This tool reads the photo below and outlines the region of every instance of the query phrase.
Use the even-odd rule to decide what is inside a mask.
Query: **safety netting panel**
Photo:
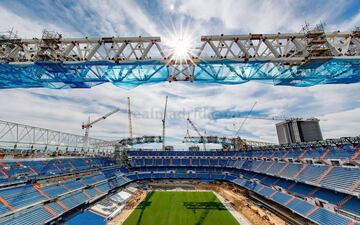
[[[257,81],[265,83],[270,83],[274,85],[299,86],[300,87],[317,85],[322,84],[337,84],[356,83],[360,81],[360,59],[335,59],[321,60],[311,60],[302,65],[287,65],[283,63],[277,63],[265,61],[260,61],[240,62],[229,60],[222,60],[209,63],[205,62],[198,64],[195,70],[195,80],[198,81],[213,83],[213,82],[227,84],[239,84],[251,81]]]
[[[0,63],[0,88],[36,88],[40,87],[57,89],[72,88],[88,88],[108,82],[120,87],[127,88],[132,88],[139,85],[159,83],[169,80],[169,77],[174,76],[168,66],[156,60],[150,61],[137,61],[126,63],[117,63],[106,61],[97,61],[72,63],[52,62],[39,62],[28,64],[16,64]],[[275,85],[281,85],[303,87],[324,84],[343,84],[356,83],[360,81],[360,58],[333,58],[324,60],[311,60],[301,65],[289,65],[285,63],[264,61],[249,61],[221,60],[208,62],[202,61],[194,67],[193,78],[194,82],[232,84],[240,84],[252,81],[268,83]]]

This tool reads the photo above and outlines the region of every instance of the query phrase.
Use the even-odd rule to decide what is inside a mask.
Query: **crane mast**
[[[84,138],[85,147],[88,148],[89,142],[89,132],[90,128],[92,128],[94,124],[95,124],[100,121],[105,119],[110,116],[116,113],[121,110],[118,108],[116,108],[116,109],[108,113],[103,116],[98,118],[95,120],[91,122],[90,119],[90,117],[88,117],[88,119],[87,123],[83,123],[82,125],[82,129],[85,129],[85,133]]]
[[[164,152],[165,148],[165,126],[166,118],[167,106],[168,96],[166,96],[165,105],[163,117],[162,122],[162,140],[163,138],[162,143],[162,149]]]
[[[247,115],[245,117],[239,128],[235,134],[235,137],[237,137],[240,131],[251,114],[254,108],[257,103],[256,101],[255,101]]]
[[[241,124],[239,128],[235,134],[235,138],[238,135],[245,123],[248,119],[264,120],[281,121],[295,119],[301,119],[303,118],[294,117],[290,117],[276,116],[272,117],[254,116],[250,116],[254,108],[257,103],[256,101],[255,101],[249,112],[244,116],[235,116],[238,118],[244,118],[244,119]],[[233,119],[235,117],[234,115]],[[235,127],[235,124],[234,125]]]
[[[199,136],[200,138],[204,138],[204,137],[200,132],[195,125],[190,119],[191,118],[187,118],[187,120],[189,123]],[[206,150],[206,148],[205,139],[203,143],[204,150]]]
[[[127,97],[128,101],[128,115],[129,131],[129,137],[132,138],[133,138],[132,125],[131,114],[130,101],[130,97]]]

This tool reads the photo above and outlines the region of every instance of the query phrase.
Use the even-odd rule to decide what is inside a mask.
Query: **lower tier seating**
[[[113,174],[114,175],[105,180],[100,174],[96,174],[84,177],[80,176],[77,178],[68,178],[68,181],[60,183],[49,184],[46,181],[46,186],[38,185],[24,185],[16,186],[0,189],[0,198],[2,193],[6,193],[6,196],[0,200],[0,210],[2,210],[0,216],[0,224],[12,224],[16,225],[23,224],[42,224],[59,216],[79,206],[87,203],[107,194],[109,190],[119,187],[128,183],[130,180],[122,175],[124,175],[119,168],[114,168],[111,173],[107,170],[102,173]],[[84,185],[84,180],[91,181]],[[6,199],[13,205],[8,203],[5,205]],[[41,197],[41,199],[36,199],[37,195]],[[30,200],[23,201],[26,197]]]
[[[260,174],[248,171],[243,171],[235,169],[222,169],[214,167],[212,168],[205,167],[201,168],[167,167],[144,167],[142,168],[132,168],[128,170],[128,173],[133,173],[130,178],[133,179],[156,179],[162,176],[167,179],[176,178],[191,178],[209,181],[216,179],[221,179],[221,176],[233,179],[233,175],[216,175],[218,176],[211,175],[207,175],[206,172],[213,173],[219,173],[228,172],[245,178],[249,180],[253,180],[255,179],[259,182],[270,187],[274,187],[277,191],[281,188],[288,193],[294,196],[297,196],[303,199],[312,199],[320,204],[330,204],[332,207],[344,210],[352,214],[356,217],[360,218],[360,205],[350,205],[354,207],[351,211],[344,209],[340,203],[347,199],[349,195],[331,190],[312,186],[307,184],[292,181],[267,175]],[[197,172],[194,174],[190,174],[186,172],[189,170]],[[160,173],[165,170],[168,173]],[[176,169],[176,173],[169,173],[175,171]],[[355,196],[354,199],[358,199]]]

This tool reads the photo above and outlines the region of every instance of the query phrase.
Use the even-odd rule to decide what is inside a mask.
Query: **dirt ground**
[[[228,201],[232,203],[233,208],[245,217],[251,224],[256,225],[285,225],[289,224],[274,214],[255,205],[253,202],[243,195],[241,190],[231,185],[224,184],[220,185],[211,185],[201,184],[196,187],[202,189],[209,189],[213,190],[218,193],[222,196]]]

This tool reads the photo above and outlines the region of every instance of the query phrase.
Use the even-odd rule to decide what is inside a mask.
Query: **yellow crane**
[[[82,129],[85,129],[85,133],[84,138],[85,147],[87,148],[89,144],[89,132],[91,127],[92,129],[93,125],[102,120],[104,120],[108,117],[116,113],[121,110],[118,108],[116,108],[116,109],[108,113],[103,116],[100,117],[93,121],[90,121],[90,117],[88,117],[88,121],[87,122],[82,124]]]
[[[130,101],[130,97],[127,97],[128,101],[128,115],[129,135],[130,138],[133,138],[132,125],[131,114]]]
[[[165,101],[165,105],[164,112],[162,122],[162,149],[164,152],[165,148],[165,129],[166,117],[167,107],[168,97],[167,95]]]
[[[202,135],[196,126],[190,119],[191,118],[187,118],[187,120],[189,123],[193,128],[199,136],[201,138],[203,138],[203,144],[204,150],[206,150],[205,137],[206,136]]]

